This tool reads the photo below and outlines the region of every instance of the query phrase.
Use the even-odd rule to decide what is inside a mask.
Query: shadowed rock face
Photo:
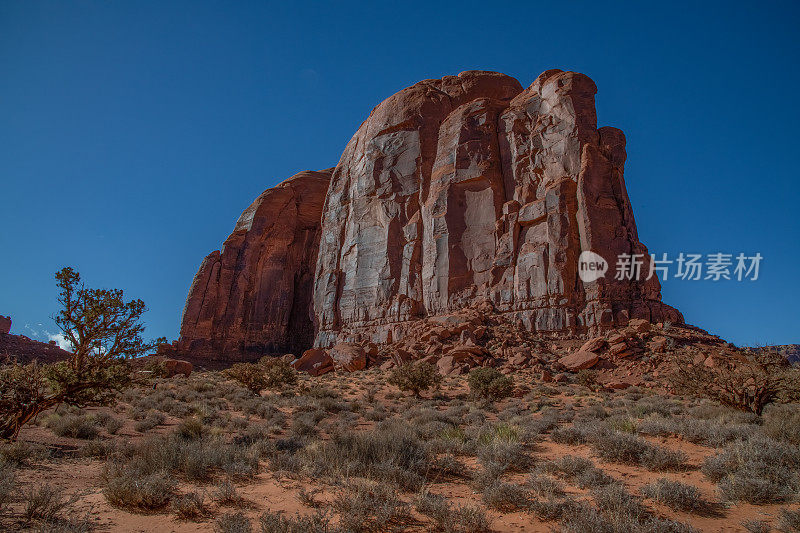
[[[268,353],[299,351],[313,344],[314,328],[311,307],[313,276],[317,255],[321,214],[331,170],[316,172],[301,172],[259,196],[241,215],[232,234],[226,239],[222,251],[215,251],[206,257],[193,281],[183,314],[178,351],[223,360],[254,359]]]
[[[473,71],[417,83],[379,104],[351,139],[333,172],[302,173],[263,194],[243,215],[222,251],[208,255],[195,278],[184,314],[180,345],[183,350],[251,359],[255,353],[277,352],[347,342],[396,340],[416,318],[449,314],[480,300],[489,300],[497,311],[527,330],[574,334],[591,333],[635,319],[682,322],[681,314],[660,302],[660,285],[656,277],[646,281],[613,280],[618,254],[643,254],[642,272],[647,276],[650,258],[638,237],[624,182],[625,137],[617,128],[597,128],[594,102],[595,84],[583,74],[553,70],[541,74],[526,90],[513,78],[497,73]],[[578,257],[582,251],[594,251],[610,264],[606,277],[586,284],[578,277]]]

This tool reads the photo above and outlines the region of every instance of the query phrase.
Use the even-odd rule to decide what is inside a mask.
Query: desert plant
[[[710,480],[719,484],[719,490],[725,498],[735,501],[739,500],[757,504],[784,502],[792,500],[800,490],[800,449],[790,444],[771,440],[762,436],[753,436],[746,440],[732,442],[719,454],[706,458],[701,470]]]
[[[471,370],[468,376],[468,382],[470,390],[473,396],[489,401],[497,401],[512,395],[514,384],[512,378],[503,374],[497,369],[489,367],[481,367]]]
[[[262,533],[344,533],[342,530],[332,525],[329,517],[327,513],[318,511],[311,515],[288,518],[278,513],[268,511],[259,516],[259,526]]]
[[[261,390],[265,389],[269,383],[263,366],[259,364],[247,363],[237,363],[232,366],[223,372],[225,376],[238,382],[256,395],[260,394]]]
[[[259,363],[264,370],[265,384],[264,388],[275,389],[296,385],[298,381],[298,375],[296,370],[287,362],[283,359],[266,356],[260,359]]]
[[[144,354],[164,339],[146,344],[141,337],[144,327],[139,320],[147,308],[142,300],[125,301],[121,290],[88,289],[82,284],[79,273],[67,267],[57,273],[56,278],[60,291],[58,300],[61,308],[54,320],[72,347],[73,353],[69,359],[55,363],[41,365],[35,362],[25,365],[12,362],[0,369],[0,438],[16,440],[21,428],[47,409],[62,404],[77,406],[102,405],[110,403],[118,392],[131,383],[128,359]]]
[[[790,533],[795,533],[800,532],[800,509],[798,510],[782,509],[778,525],[779,529],[783,532]]]
[[[16,488],[16,478],[14,468],[9,464],[4,462],[0,462],[0,514],[2,514],[4,506],[13,500]]]
[[[800,396],[800,370],[790,366],[787,360],[778,353],[766,349],[739,351],[732,356],[714,358],[714,365],[695,364],[693,353],[680,353],[673,355],[674,372],[670,375],[670,381],[676,392],[709,398],[727,406],[761,415],[766,405],[777,402],[796,401]]]
[[[69,415],[61,416],[55,415],[50,417],[47,422],[47,427],[51,429],[57,436],[84,439],[93,439],[98,437],[100,430],[97,419],[90,415]]]
[[[595,390],[599,387],[597,379],[597,371],[589,369],[585,369],[579,371],[576,377],[576,381],[578,384],[591,390]]]
[[[383,531],[393,527],[397,527],[407,522],[410,516],[407,506],[397,495],[393,487],[384,483],[366,480],[354,479],[341,491],[335,496],[332,506],[340,515],[340,526],[347,531],[362,532]]]
[[[511,512],[526,508],[529,504],[531,500],[530,493],[521,486],[511,483],[500,481],[488,485],[483,489],[482,500],[489,507],[504,512]]]
[[[203,496],[195,492],[190,492],[172,501],[172,510],[180,520],[186,520],[197,521],[208,515],[209,511],[205,504]]]
[[[432,388],[438,388],[442,381],[442,377],[435,366],[429,363],[422,361],[416,362],[408,362],[392,369],[386,383],[397,386],[402,391],[409,391],[413,393],[415,397],[420,397],[420,392],[428,390]]]
[[[252,533],[252,522],[240,511],[224,513],[215,521],[214,528],[218,533]]]
[[[173,495],[176,487],[176,482],[164,473],[142,474],[135,472],[124,472],[117,470],[107,475],[108,481],[104,490],[104,494],[109,503],[115,507],[145,511],[150,511],[162,509],[167,506]]]
[[[78,497],[74,495],[68,498],[64,495],[62,490],[53,487],[46,484],[31,488],[23,492],[22,497],[25,504],[23,515],[26,521],[36,520],[51,521],[59,517],[60,513],[65,509],[77,501]]]
[[[679,482],[662,478],[643,487],[641,491],[645,497],[650,498],[663,504],[676,511],[693,512],[703,512],[708,510],[710,506],[703,498],[699,491],[696,487]]]

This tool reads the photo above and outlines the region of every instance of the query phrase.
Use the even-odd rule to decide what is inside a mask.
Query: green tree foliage
[[[438,372],[437,368],[431,364],[423,361],[416,362],[408,362],[394,368],[391,372],[387,380],[388,383],[396,386],[402,391],[410,391],[418,398],[421,392],[433,388],[438,388],[441,383],[442,377]]]
[[[468,377],[468,382],[472,395],[490,401],[497,401],[512,395],[514,385],[512,377],[502,374],[498,369],[487,367],[482,367],[471,370]]]
[[[15,440],[22,426],[47,409],[62,404],[80,407],[109,404],[118,392],[131,384],[130,359],[144,354],[166,339],[159,339],[154,342],[145,342],[142,338],[144,327],[141,322],[141,316],[147,309],[142,300],[125,301],[122,289],[88,289],[82,282],[78,272],[67,266],[55,275],[60,292],[58,299],[61,308],[54,319],[62,333],[71,345],[72,355],[68,360],[50,364],[34,362],[24,365],[11,360],[0,369],[0,438]]]

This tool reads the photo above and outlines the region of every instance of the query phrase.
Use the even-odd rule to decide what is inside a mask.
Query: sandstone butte
[[[681,313],[661,302],[659,279],[614,280],[614,266],[619,254],[644,254],[643,273],[648,273],[650,257],[639,239],[623,175],[626,157],[625,136],[618,128],[598,127],[594,99],[597,89],[592,80],[581,73],[546,70],[525,90],[516,79],[496,72],[472,71],[418,83],[391,96],[373,109],[350,141],[333,169],[301,172],[263,193],[244,211],[223,246],[206,257],[192,283],[183,314],[178,353],[218,360],[253,360],[264,354],[301,353],[312,346],[326,348],[340,343],[381,344],[399,341],[422,318],[445,317],[478,302],[490,302],[490,312],[529,332],[568,336],[595,335],[638,318],[651,322],[683,323]],[[578,255],[587,249],[599,254],[611,265],[605,277],[585,284],[578,276]]]

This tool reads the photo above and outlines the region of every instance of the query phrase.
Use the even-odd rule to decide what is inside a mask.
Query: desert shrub
[[[193,439],[199,439],[208,433],[208,429],[203,422],[202,419],[196,416],[192,416],[184,419],[180,422],[175,431],[177,435],[182,438],[190,440]]]
[[[413,393],[415,397],[419,397],[421,391],[426,391],[432,388],[438,388],[443,378],[439,373],[437,368],[432,364],[421,361],[416,362],[408,362],[392,369],[386,383],[397,386],[402,391],[409,391]]]
[[[410,515],[407,505],[398,497],[394,489],[388,484],[367,480],[355,479],[349,482],[344,489],[336,495],[331,505],[340,514],[340,527],[348,531],[361,532],[383,531],[401,526],[409,521]]]
[[[772,530],[769,523],[765,521],[761,520],[747,520],[742,522],[742,526],[750,533],[770,533]]]
[[[585,369],[580,371],[579,371],[576,377],[576,381],[578,384],[591,390],[596,390],[600,387],[597,381],[597,371],[589,369]]]
[[[484,511],[477,507],[471,506],[453,506],[442,496],[423,490],[414,498],[414,505],[417,511],[433,520],[431,530],[441,533],[486,533],[490,532],[489,521]]]
[[[214,528],[217,533],[252,533],[252,524],[245,514],[239,511],[222,514],[215,522]]]
[[[573,456],[565,456],[542,465],[543,470],[559,477],[567,479],[576,483],[582,489],[604,486],[614,482],[614,478],[606,474],[601,470],[597,468],[591,460],[584,458]]]
[[[687,459],[686,455],[682,452],[669,450],[651,443],[637,436],[618,432],[607,432],[595,436],[592,440],[592,448],[598,456],[605,460],[618,463],[638,465],[654,471],[673,470],[683,467]]]
[[[719,484],[720,491],[725,498],[735,501],[745,501],[756,504],[774,503],[788,501],[794,498],[800,489],[800,448],[787,443],[775,441],[762,436],[754,436],[746,440],[734,442],[726,446],[722,453],[706,458],[701,470],[711,481]]]
[[[234,484],[228,480],[224,480],[216,485],[214,492],[214,499],[219,505],[238,506],[244,504],[244,498],[239,493]]]
[[[800,370],[793,368],[783,356],[770,350],[761,350],[740,351],[735,357],[717,358],[713,367],[693,363],[694,354],[689,353],[675,354],[673,363],[674,371],[670,378],[671,383],[677,392],[711,399],[727,406],[761,415],[765,406],[777,402],[796,401],[800,396]]]
[[[84,439],[94,439],[99,436],[100,428],[95,417],[91,415],[82,414],[80,415],[66,415],[64,416],[54,415],[48,418],[47,427],[53,431],[57,436]]]
[[[116,443],[112,440],[102,440],[98,439],[96,440],[92,440],[78,450],[78,454],[82,457],[106,458],[116,451]]]
[[[28,466],[35,462],[43,460],[50,456],[50,450],[43,445],[25,442],[14,441],[10,442],[4,442],[0,439],[0,464],[4,463],[21,467]]]
[[[552,479],[553,478],[541,474],[537,472],[533,472],[529,476],[526,482],[526,485],[536,497],[540,498],[551,499],[562,497],[565,493],[564,485],[560,481]]]
[[[479,398],[489,401],[497,401],[512,395],[514,385],[513,380],[510,376],[502,374],[499,370],[489,367],[481,367],[471,370],[468,376],[468,384],[472,395]]]
[[[134,426],[135,431],[142,433],[148,432],[156,427],[165,423],[166,417],[162,412],[154,410],[149,410],[143,418],[135,423]]]
[[[374,431],[367,433],[357,433],[349,432],[332,434],[330,440],[323,442],[309,450],[305,449],[301,450],[303,465],[313,477],[324,475],[335,477],[350,475],[395,483],[408,490],[414,490],[421,486],[434,465],[434,457],[425,444],[416,436],[413,427],[403,423],[395,422],[390,424],[379,424]]]
[[[110,505],[120,508],[143,511],[151,511],[163,509],[173,497],[176,486],[176,482],[166,474],[162,473],[144,474],[116,470],[112,473],[106,473],[107,481],[103,492]]]
[[[4,462],[0,462],[0,514],[2,514],[4,506],[13,501],[16,489],[16,477],[14,469],[10,464]]]
[[[800,412],[800,405],[794,404],[790,405],[773,405],[766,409],[763,416],[763,432],[769,437],[776,440],[789,442],[796,445],[800,445]]]
[[[693,528],[684,524],[654,516],[641,504],[640,500],[632,495],[620,484],[611,484],[604,487],[592,490],[592,495],[604,519],[600,524],[604,524],[614,532],[625,532],[648,533],[655,532],[673,533],[693,532]]]
[[[77,501],[78,497],[74,496],[68,498],[64,495],[63,491],[46,484],[35,487],[25,490],[22,494],[22,499],[25,503],[23,512],[23,516],[26,521],[39,520],[48,521],[52,521],[58,518],[61,512]]]
[[[223,375],[238,382],[246,388],[255,394],[260,394],[261,390],[265,389],[268,385],[268,381],[264,367],[260,364],[246,363],[237,363],[223,371]]]
[[[497,425],[487,427],[482,429],[478,436],[477,443],[477,457],[487,471],[492,470],[492,466],[502,474],[507,471],[520,471],[525,469],[531,464],[531,458],[527,453],[524,445],[520,440],[518,429],[517,427],[502,423]]]
[[[172,510],[180,520],[186,520],[197,521],[208,515],[209,511],[206,507],[203,496],[195,492],[191,492],[172,500]]]
[[[780,518],[778,522],[778,526],[781,531],[789,533],[793,533],[800,532],[800,509],[796,510],[782,509]]]
[[[584,533],[588,532],[597,533],[616,533],[611,523],[607,520],[593,507],[584,504],[575,506],[569,513],[562,513],[560,516],[560,530],[564,533]]]
[[[259,516],[259,525],[261,533],[345,533],[341,529],[331,524],[329,516],[326,513],[318,511],[311,515],[303,516],[298,515],[292,518],[286,517],[281,514],[268,511]]]
[[[298,375],[296,370],[287,362],[281,358],[275,358],[268,356],[260,358],[259,364],[263,368],[264,372],[265,383],[264,388],[277,389],[296,385],[298,381]]]
[[[696,487],[679,482],[662,478],[643,487],[641,491],[644,496],[659,502],[676,511],[693,512],[702,512],[707,511],[710,507],[709,503],[704,500],[700,492]]]
[[[482,501],[489,507],[504,512],[510,512],[526,508],[529,504],[531,500],[530,493],[521,486],[511,483],[500,481],[488,485],[483,489],[482,496]]]

